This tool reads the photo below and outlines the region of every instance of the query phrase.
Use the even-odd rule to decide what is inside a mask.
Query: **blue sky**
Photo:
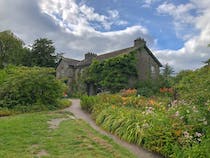
[[[99,54],[114,50],[132,46],[135,39],[141,37],[147,41],[147,45],[163,64],[169,63],[177,71],[185,69],[194,69],[203,65],[202,61],[207,60],[210,56],[210,51],[207,45],[210,41],[210,0],[132,0],[41,0],[0,0],[0,31],[8,30],[12,31],[23,40],[28,46],[37,38],[45,37],[54,40],[57,52],[63,52],[66,57],[82,59],[85,53],[89,51]]]

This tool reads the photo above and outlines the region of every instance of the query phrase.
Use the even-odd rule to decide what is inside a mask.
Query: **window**
[[[155,68],[152,64],[151,66],[151,74],[152,76],[155,75]]]

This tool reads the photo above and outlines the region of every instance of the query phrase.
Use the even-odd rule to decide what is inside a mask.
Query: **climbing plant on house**
[[[129,80],[137,77],[136,63],[136,59],[135,57],[136,51],[130,52],[132,53],[122,55],[112,58],[101,61],[99,61],[95,60],[87,70],[88,71],[87,76],[85,82],[88,83],[92,83],[96,86],[101,88],[105,90],[109,90],[112,92],[117,92],[122,89],[127,88],[128,88]]]

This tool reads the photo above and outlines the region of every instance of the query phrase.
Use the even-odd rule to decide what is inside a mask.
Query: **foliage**
[[[136,62],[135,56],[136,52],[131,52],[131,53],[123,55],[101,61],[94,61],[91,65],[88,70],[88,75],[86,81],[88,83],[93,83],[98,87],[103,89],[104,90],[108,90],[112,92],[119,92],[121,89],[128,88],[128,84],[130,79],[135,78],[137,77]]]
[[[68,99],[64,98],[59,100],[58,101],[59,108],[63,109],[68,107],[72,105],[72,102]]]
[[[87,96],[85,95],[81,97],[81,101],[82,99],[81,104],[82,109],[88,112],[92,112],[92,107],[94,104],[95,102],[96,104],[96,99],[98,99],[93,96]]]
[[[160,86],[163,87],[170,88],[172,85],[172,81],[173,77],[172,76],[174,72],[173,68],[168,64],[166,64],[166,66],[165,64],[161,73],[160,77],[159,81],[160,79]]]
[[[25,111],[38,110],[54,109],[59,107],[58,101],[63,95],[64,89],[65,91],[65,86],[55,79],[54,74],[54,69],[34,67],[33,68],[23,67],[19,67],[9,66],[0,72],[0,76],[4,76],[0,81],[0,107],[5,108],[14,109],[25,112]]]
[[[35,41],[32,47],[31,56],[30,54],[31,62],[31,66],[49,67],[55,67],[56,63],[55,46],[54,48],[53,43],[52,41],[45,38],[41,38],[36,40]]]
[[[120,158],[134,158],[135,156],[127,150],[114,142],[114,141],[106,136],[103,136],[90,127],[89,125],[82,120],[78,119],[72,119],[74,118],[70,113],[66,112],[59,111],[55,112],[51,111],[52,112],[44,112],[24,114],[9,117],[1,118],[0,123],[0,158],[20,158],[51,157],[68,158],[72,157],[79,158]],[[49,129],[49,122],[54,119],[63,119],[66,121],[62,121],[56,129]],[[49,156],[39,156],[38,152],[39,153],[44,150]]]
[[[7,65],[9,64],[18,65],[26,65],[28,64],[27,57],[29,53],[29,51],[28,49],[23,47],[23,43],[22,40],[21,40],[15,36],[12,32],[8,31],[3,31],[5,32],[0,32],[0,68],[2,68]]]
[[[15,112],[10,110],[11,109],[5,108],[0,108],[0,117],[3,117],[8,116],[14,114],[15,114]]]
[[[160,81],[160,79],[156,80],[152,80],[140,81],[137,83],[137,88],[138,94],[146,97],[150,97],[155,95],[160,92],[159,91],[159,90],[161,86]]]
[[[139,94],[143,96],[149,97],[157,95],[162,95],[162,93],[160,93],[160,89],[163,88],[171,88],[173,79],[172,74],[173,76],[174,71],[172,67],[170,65],[166,64],[163,69],[161,73],[157,79],[156,80],[152,79],[149,79],[145,81],[140,81],[138,82],[136,88],[137,86],[138,94]],[[171,94],[168,96],[172,96]]]
[[[183,99],[191,103],[197,104],[201,106],[202,107],[209,106],[206,104],[209,104],[210,92],[210,68],[209,66],[205,66],[205,67],[192,71],[181,72],[176,76],[175,80],[176,82],[174,86],[177,90],[179,94],[180,99]]]
[[[210,111],[209,107],[202,108],[198,105],[193,105],[183,101],[177,101],[168,106],[169,98],[160,98],[154,97],[150,98],[131,96],[126,97],[119,95],[104,94],[93,97],[86,97],[81,99],[83,106],[88,102],[91,107],[91,112],[97,123],[105,129],[125,140],[142,146],[148,149],[162,154],[167,157],[190,157],[194,158],[201,157],[207,157],[210,146],[209,142],[210,138],[209,134],[210,130],[208,115]],[[94,103],[90,101],[94,99]]]
[[[130,89],[124,89],[120,91],[122,92],[120,92],[122,96],[126,97],[131,96],[136,96],[137,94],[137,90],[136,89],[132,89],[128,88]]]

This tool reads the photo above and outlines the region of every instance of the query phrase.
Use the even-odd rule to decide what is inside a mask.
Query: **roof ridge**
[[[70,58],[62,57],[62,59],[71,60],[77,61],[80,62],[80,60],[78,60]]]
[[[116,50],[110,52],[106,52],[102,54],[101,54],[97,56],[102,56],[108,54],[115,53],[113,52],[125,51],[125,50],[134,48],[136,48],[132,46],[132,47],[125,48]]]

